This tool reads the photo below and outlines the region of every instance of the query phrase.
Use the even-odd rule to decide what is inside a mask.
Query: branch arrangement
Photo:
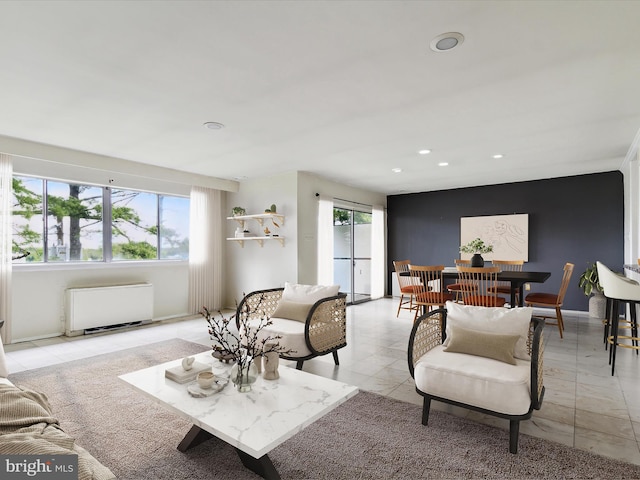
[[[262,297],[252,312],[245,302],[243,314],[239,320],[239,333],[232,332],[229,326],[236,314],[228,318],[219,310],[217,316],[204,306],[201,314],[208,323],[208,330],[210,337],[214,342],[212,349],[220,354],[232,356],[241,371],[243,366],[248,368],[255,357],[263,356],[267,353],[274,352],[281,354],[290,354],[296,351],[280,346],[279,341],[282,337],[278,335],[260,336],[259,332],[266,327],[272,325],[272,321],[268,317],[264,311],[256,315],[260,310]],[[250,318],[259,317],[258,325],[249,326]]]

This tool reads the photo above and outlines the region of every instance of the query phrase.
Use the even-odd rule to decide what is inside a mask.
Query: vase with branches
[[[261,315],[257,324],[255,322],[249,325],[248,316],[244,316],[240,323],[240,330],[236,331],[229,326],[234,324],[235,314],[227,318],[219,309],[216,315],[204,306],[201,315],[207,320],[209,336],[214,343],[212,344],[213,356],[222,360],[233,360],[235,364],[231,373],[231,379],[239,391],[245,392],[251,390],[251,385],[256,379],[258,368],[254,362],[259,361],[260,357],[268,353],[273,352],[288,354],[293,353],[291,349],[286,349],[279,344],[280,335],[262,335],[260,331],[273,323],[265,314]],[[255,307],[259,311],[260,303]]]

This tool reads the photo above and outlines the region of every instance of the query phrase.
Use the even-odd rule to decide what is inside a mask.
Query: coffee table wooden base
[[[259,458],[255,458],[239,449],[234,447],[238,455],[244,466],[267,480],[280,480],[280,476],[271,461],[267,454]],[[194,424],[177,447],[178,451],[185,452],[215,436],[195,425]]]

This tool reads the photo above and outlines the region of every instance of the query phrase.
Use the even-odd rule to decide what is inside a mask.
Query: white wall
[[[75,287],[109,285],[143,282],[154,284],[154,304],[153,319],[158,320],[166,318],[187,316],[188,306],[188,262],[154,262],[153,264],[141,262],[129,262],[125,264],[77,265],[37,265],[14,266],[12,277],[12,341],[17,342],[32,339],[60,335],[64,333],[65,289]]]
[[[99,185],[151,191],[161,193],[188,194],[192,185],[227,191],[236,191],[239,182],[201,175],[90,153],[0,135],[0,151],[13,156],[14,172],[65,180],[71,180]]]
[[[262,248],[255,242],[245,242],[245,247],[241,248],[233,242],[226,241],[226,266],[225,270],[226,306],[233,308],[236,301],[240,301],[243,294],[256,290],[283,286],[285,281],[309,284],[315,284],[317,276],[317,200],[315,193],[319,193],[356,202],[386,206],[386,195],[349,187],[305,172],[295,172],[272,177],[242,182],[237,193],[226,192],[226,207],[229,217],[233,206],[245,207],[247,214],[260,213],[274,202],[278,211],[286,216],[284,224],[280,229],[280,233],[286,238],[284,248],[276,241],[266,242]],[[226,237],[233,237],[236,221],[227,221]]]
[[[624,264],[635,264],[640,255],[640,147],[640,130],[639,130],[626,156],[621,169],[624,180],[624,206],[625,210],[624,229]]]
[[[231,209],[236,206],[243,207],[248,215],[263,213],[265,209],[275,204],[278,212],[285,216],[284,222],[278,229],[268,220],[265,224],[273,233],[277,232],[284,240],[284,247],[276,240],[265,241],[262,247],[255,241],[245,241],[242,248],[238,242],[224,241],[225,258],[224,295],[226,308],[235,308],[236,303],[241,301],[243,294],[257,290],[284,286],[285,281],[296,282],[298,269],[296,257],[298,245],[297,198],[297,174],[294,172],[281,175],[242,182],[237,193],[226,192],[225,207],[226,216],[231,216]],[[235,230],[238,225],[235,220],[226,220],[225,238],[234,237]],[[259,235],[263,234],[261,226],[253,219],[246,223],[250,231]]]

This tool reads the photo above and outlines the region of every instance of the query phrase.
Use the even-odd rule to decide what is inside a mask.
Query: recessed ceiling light
[[[429,149],[423,149],[418,151],[419,154],[424,155],[431,153],[431,150]]]
[[[447,162],[441,162],[437,164],[439,165],[438,166],[442,167],[447,166],[450,164]]]
[[[392,172],[397,173],[403,172],[402,171],[402,169],[400,168],[394,168],[393,167]]]
[[[439,35],[432,40],[430,44],[431,49],[436,52],[444,52],[453,49],[458,46],[464,42],[464,37],[462,34],[455,32],[450,32]]]
[[[224,126],[224,125],[220,123],[216,122],[205,122],[203,125],[208,129],[215,130],[219,130],[225,127]]]
[[[502,154],[495,154],[491,157],[495,159],[500,159],[504,157],[504,155]]]

